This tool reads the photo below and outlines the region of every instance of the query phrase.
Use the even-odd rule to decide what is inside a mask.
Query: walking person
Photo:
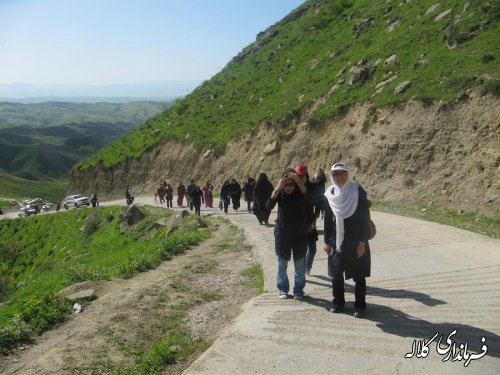
[[[59,212],[60,210],[61,205],[61,201],[58,201],[56,205],[56,212]]]
[[[233,206],[234,211],[237,212],[240,207],[240,202],[242,190],[240,185],[233,177],[230,182],[230,195]]]
[[[201,216],[201,206],[202,202],[204,203],[204,196],[202,189],[197,185],[195,185],[195,187],[190,196],[191,197],[191,201],[193,205],[194,209],[196,215]]]
[[[210,208],[214,207],[213,206],[213,190],[214,188],[212,184],[208,181],[203,188],[204,195],[204,199],[205,207]]]
[[[230,200],[230,185],[229,180],[225,180],[221,188],[220,193],[220,200],[222,204],[221,210],[222,209],[223,209],[225,214],[228,214],[228,208]]]
[[[183,205],[183,201],[186,190],[186,189],[183,183],[181,182],[180,182],[177,188],[177,205],[180,207],[184,206]]]
[[[254,193],[255,181],[252,177],[248,176],[246,181],[242,188],[242,192],[244,193],[244,198],[247,203],[247,209],[248,213],[252,213],[252,203],[254,199]]]
[[[162,205],[165,201],[164,197],[165,195],[165,189],[163,185],[161,183],[157,190],[157,194],[159,199],[159,204]]]
[[[165,199],[167,204],[167,208],[173,208],[173,187],[170,185],[172,184],[167,183],[165,189]]]
[[[321,208],[325,197],[323,196],[324,190],[321,190],[319,185],[316,184],[309,180],[308,168],[306,164],[298,164],[294,169],[296,173],[301,179],[307,189],[309,197],[306,207],[305,216],[307,246],[307,250],[305,259],[306,265],[306,275],[309,275],[310,273],[317,250],[316,242],[318,241],[318,233],[316,227],[316,218],[317,220],[316,211],[317,207]]]
[[[192,211],[194,206],[193,203],[192,199],[192,195],[195,191],[197,186],[192,178],[190,181],[190,183],[186,188],[186,199],[190,209]]]
[[[269,224],[268,222],[271,211],[266,207],[266,203],[268,200],[274,188],[272,184],[265,173],[260,173],[254,188],[254,198],[253,211],[259,222],[259,224]]]
[[[345,305],[344,286],[344,272],[346,279],[354,278],[355,288],[354,317],[362,317],[366,308],[366,277],[370,277],[371,260],[370,247],[368,242],[369,230],[369,208],[366,191],[360,186],[349,179],[347,166],[343,163],[335,163],[330,170],[332,185],[326,189],[325,196],[327,201],[325,205],[324,229],[325,237],[324,251],[329,255],[329,260],[332,272],[333,304],[331,311],[337,313],[342,311]]]
[[[134,199],[134,193],[131,187],[128,187],[126,191],[126,204],[129,205],[133,203]]]
[[[98,207],[99,205],[98,199],[96,193],[97,192],[94,192],[91,197],[91,201],[92,207]]]
[[[278,210],[276,224],[274,231],[275,239],[275,250],[278,261],[277,277],[276,279],[279,298],[283,299],[287,299],[290,286],[287,274],[287,267],[293,253],[294,271],[294,282],[293,293],[294,299],[300,300],[304,297],[305,277],[305,255],[307,250],[305,217],[306,201],[306,188],[301,179],[293,169],[287,169],[282,175],[276,187],[273,191],[266,205],[270,211],[278,203]]]
[[[322,195],[324,194],[325,190],[326,180],[326,176],[324,171],[322,168],[318,168],[313,178],[313,182],[316,184]],[[315,205],[315,215],[318,219],[321,215],[321,219],[323,219],[324,215],[324,208],[322,202],[321,204]]]

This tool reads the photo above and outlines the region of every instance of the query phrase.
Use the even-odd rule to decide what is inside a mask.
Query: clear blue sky
[[[0,0],[0,84],[19,83],[76,83],[98,85],[152,81],[181,80],[205,80],[217,73],[229,60],[255,39],[257,34],[281,19],[303,2],[303,0]]]

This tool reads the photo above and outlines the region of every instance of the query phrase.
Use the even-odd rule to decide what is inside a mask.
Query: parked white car
[[[82,194],[79,194],[75,195],[71,195],[67,197],[65,202],[64,203],[63,207],[67,210],[71,207],[73,207],[78,208],[78,207],[86,205],[86,206],[90,206],[90,202],[88,198],[81,195]]]

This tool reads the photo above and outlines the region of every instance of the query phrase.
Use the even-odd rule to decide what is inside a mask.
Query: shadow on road
[[[474,352],[478,353],[482,352],[482,336],[486,339],[485,343],[488,348],[487,356],[500,357],[500,337],[494,333],[480,328],[465,324],[444,322],[440,323],[433,323],[407,314],[402,311],[386,306],[377,304],[370,304],[363,319],[373,321],[382,330],[387,333],[404,337],[417,337],[428,340],[438,333],[437,343],[439,336],[443,336],[442,347],[447,347],[446,340],[452,331],[457,330],[456,334],[452,336],[451,340],[456,343],[457,349],[461,343],[468,343],[468,352]],[[409,353],[412,349],[412,341],[408,341],[408,348],[402,348]]]

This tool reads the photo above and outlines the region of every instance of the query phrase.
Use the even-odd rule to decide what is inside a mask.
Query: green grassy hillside
[[[156,208],[140,208],[147,217],[133,227],[122,222],[123,207],[108,207],[96,209],[82,209],[42,216],[0,221],[0,302],[4,302],[0,312],[0,354],[19,342],[25,341],[64,320],[71,309],[71,303],[54,293],[69,285],[88,280],[108,280],[119,277],[129,277],[136,273],[156,267],[161,261],[169,259],[209,236],[208,229],[199,230],[205,226],[199,218],[191,215],[177,221],[175,226],[156,225],[175,213]]]
[[[32,181],[10,175],[0,171],[0,197],[21,200],[24,198],[31,198],[40,197],[46,200],[54,203],[64,198],[65,193],[68,185],[66,181]]]
[[[290,124],[292,119],[300,117],[313,126],[355,102],[369,101],[375,106],[382,106],[410,99],[425,100],[452,100],[463,95],[465,89],[474,89],[498,95],[500,91],[499,36],[500,5],[496,2],[481,0],[469,2],[450,0],[441,1],[436,8],[434,0],[412,1],[350,0],[309,0],[282,20],[258,35],[256,41],[242,50],[221,72],[202,84],[187,97],[178,101],[169,109],[77,165],[81,169],[102,165],[109,167],[131,157],[138,157],[154,145],[168,138],[190,141],[201,147],[212,147],[220,152],[230,139],[257,127],[263,120],[273,124]],[[361,70],[361,79],[349,85],[350,71]],[[408,80],[410,85],[398,95],[395,87]],[[388,60],[394,54],[394,61]]]

